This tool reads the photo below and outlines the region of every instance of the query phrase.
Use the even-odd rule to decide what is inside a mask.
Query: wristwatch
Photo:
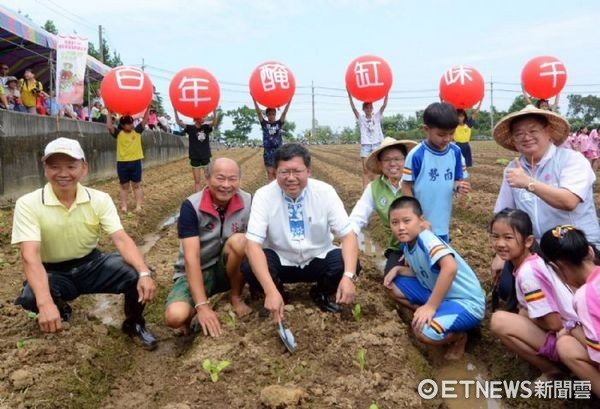
[[[343,277],[344,276],[350,279],[351,281],[356,282],[356,281],[358,277],[355,272],[349,272],[347,271],[343,273]]]
[[[152,278],[154,274],[153,273],[152,271],[141,271],[143,272],[139,272],[139,278],[146,277],[150,277]]]
[[[529,182],[526,188],[529,192],[534,192],[535,190],[535,184],[536,180],[532,178],[529,178]]]

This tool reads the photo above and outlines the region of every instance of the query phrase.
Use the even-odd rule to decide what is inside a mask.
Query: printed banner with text
[[[88,43],[87,39],[76,36],[69,36],[59,35],[57,43],[57,56],[56,79],[57,100],[61,104],[82,104],[84,91],[84,77],[85,73],[88,49]]]

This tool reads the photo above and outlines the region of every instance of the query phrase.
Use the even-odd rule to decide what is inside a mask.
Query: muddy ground
[[[377,247],[385,242],[379,219],[372,219],[361,260],[364,271],[358,286],[358,301],[362,308],[362,317],[357,320],[349,310],[337,315],[323,313],[314,307],[308,295],[308,285],[291,287],[292,302],[286,307],[286,320],[298,341],[298,351],[290,356],[279,340],[273,324],[256,313],[242,320],[231,319],[227,296],[217,295],[211,300],[222,321],[226,333],[217,339],[200,336],[190,338],[178,337],[162,325],[165,297],[169,290],[177,246],[176,229],[172,222],[182,200],[192,192],[192,179],[187,159],[144,171],[145,197],[144,214],[123,216],[124,228],[147,250],[146,261],[156,270],[159,289],[158,297],[147,309],[148,326],[160,339],[159,348],[151,353],[141,349],[120,333],[121,301],[117,296],[82,297],[72,304],[75,312],[69,327],[59,335],[40,334],[36,321],[12,303],[23,281],[17,249],[10,246],[12,208],[0,210],[0,361],[0,409],[9,408],[256,408],[287,396],[304,408],[367,408],[374,403],[380,408],[458,407],[465,408],[521,407],[554,408],[599,407],[598,402],[533,400],[484,401],[422,400],[416,392],[418,383],[424,378],[449,379],[534,379],[536,372],[507,352],[489,335],[487,317],[479,336],[470,341],[466,358],[457,364],[444,364],[437,352],[415,344],[408,327],[384,296],[379,268],[381,254]],[[468,196],[456,200],[452,229],[453,245],[475,269],[487,290],[489,286],[489,262],[492,256],[486,232],[504,166],[495,163],[497,158],[510,158],[511,154],[488,142],[474,144],[475,168],[471,171],[474,191]],[[335,185],[349,210],[360,195],[360,165],[357,145],[312,147],[314,176]],[[246,148],[215,152],[215,156],[227,156],[238,160],[243,167],[242,187],[251,193],[265,182],[261,150]],[[214,384],[201,364],[207,358],[214,362],[226,360],[231,362]],[[108,192],[117,200],[117,182],[113,180],[92,185]],[[363,365],[359,365],[358,351],[365,353]],[[261,302],[248,300],[257,312]],[[111,244],[103,239],[102,248],[110,251]]]

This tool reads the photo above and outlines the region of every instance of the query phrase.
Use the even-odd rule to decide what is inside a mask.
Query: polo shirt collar
[[[43,189],[43,204],[50,206],[64,206],[59,200],[54,192],[50,183],[47,183]],[[90,198],[89,194],[83,186],[79,182],[77,185],[77,191],[75,201],[76,204],[86,203],[90,201]]]
[[[210,214],[218,218],[220,217],[213,200],[212,195],[208,187],[205,187],[202,196],[199,206],[199,210],[205,213]],[[235,192],[229,202],[225,213],[225,217],[226,217],[244,208],[244,203],[238,192]]]
[[[539,162],[535,165],[536,169],[540,167],[540,166],[544,166],[554,155],[556,151],[557,148],[552,142],[549,147]],[[531,165],[528,160],[524,155],[521,155],[521,163],[527,167],[529,169],[531,169]]]

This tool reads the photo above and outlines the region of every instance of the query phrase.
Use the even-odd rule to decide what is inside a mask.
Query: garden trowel
[[[283,323],[283,321],[279,321],[278,326],[278,332],[281,339],[283,343],[291,354],[296,351],[297,345],[294,337],[290,329],[286,328]]]

